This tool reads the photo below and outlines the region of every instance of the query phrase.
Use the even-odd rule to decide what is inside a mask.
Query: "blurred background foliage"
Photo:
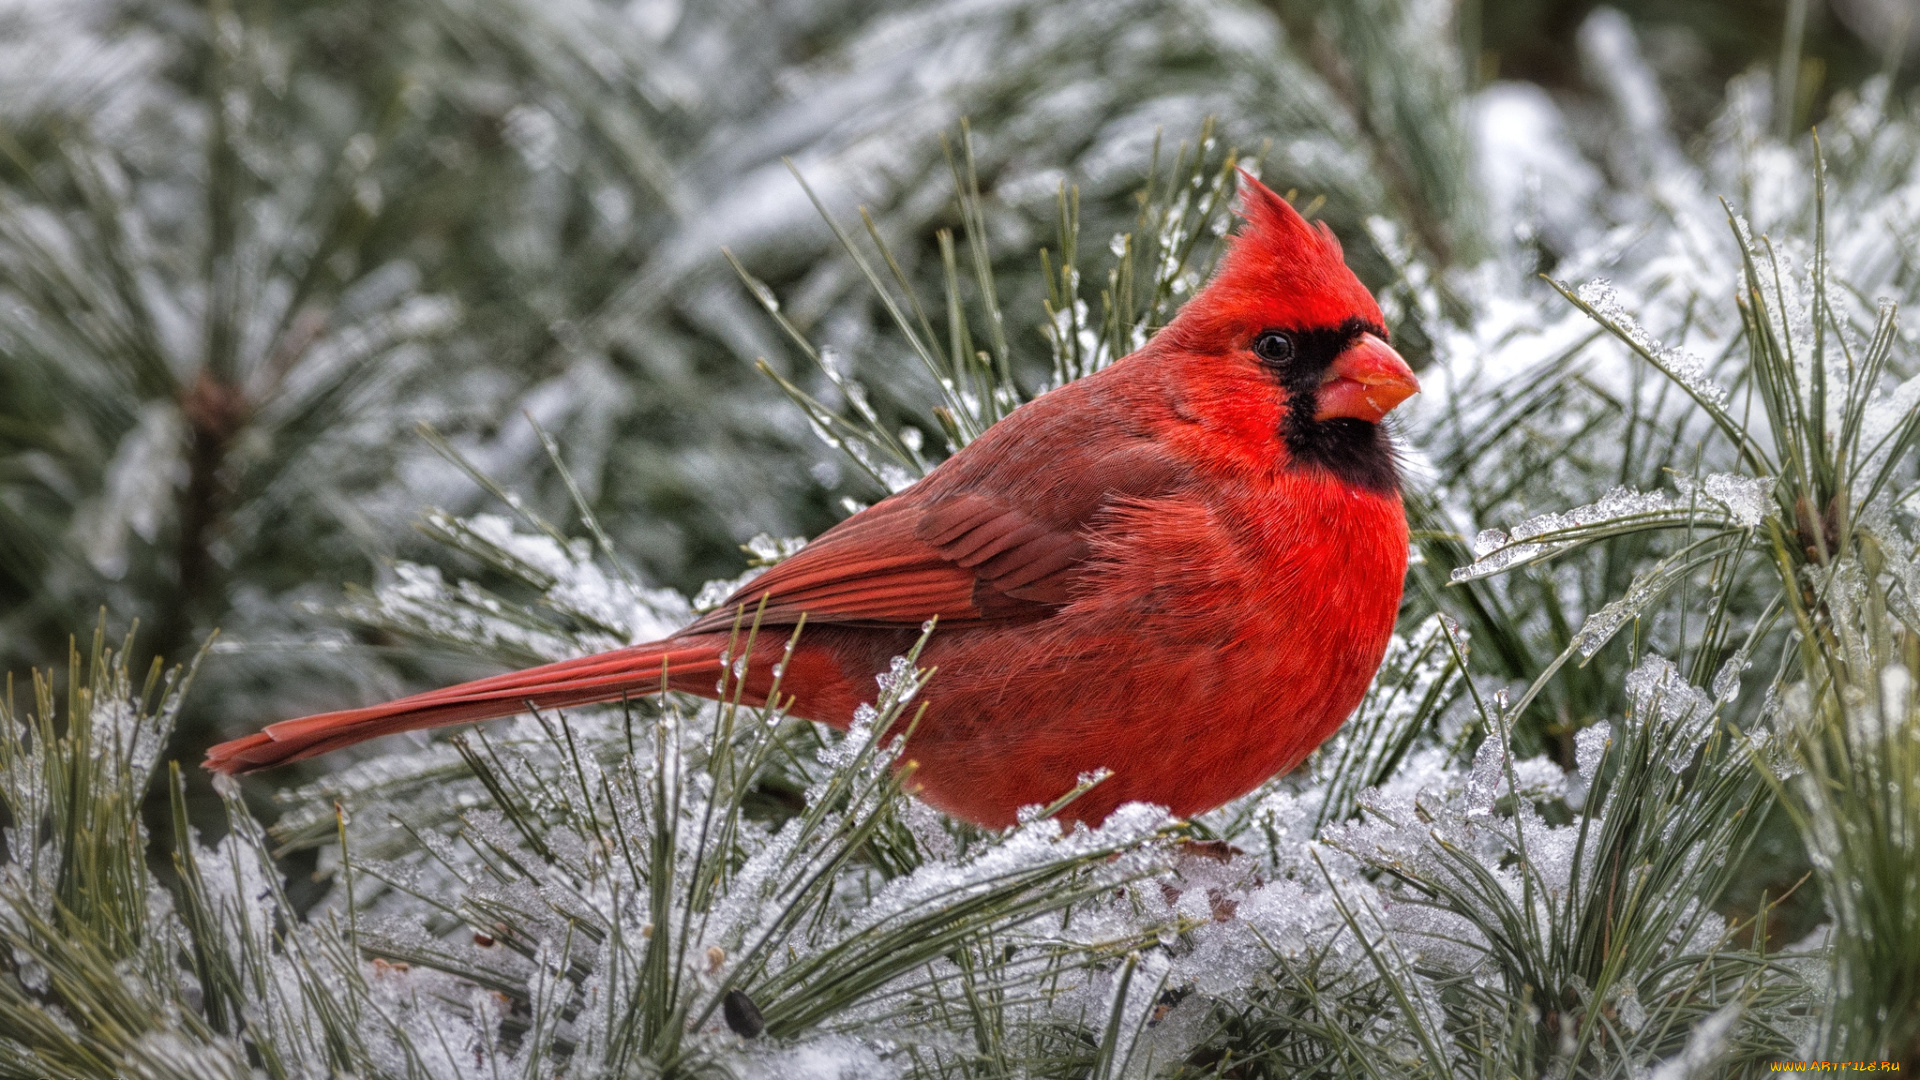
[[[1793,0],[1624,0],[1606,5],[1588,0],[1485,0],[1477,5],[1479,50],[1475,78],[1482,83],[1499,79],[1527,80],[1574,99],[1591,90],[1582,76],[1577,29],[1597,8],[1608,6],[1627,14],[1639,31],[1672,109],[1677,129],[1688,135],[1699,135],[1720,105],[1726,81],[1757,64],[1776,66],[1791,23]],[[1911,85],[1911,73],[1888,45],[1896,39],[1884,30],[1900,17],[1900,5],[1869,0],[1834,0],[1805,6],[1793,122],[1796,131],[1821,119],[1833,94],[1883,72],[1899,75],[1902,89]]]

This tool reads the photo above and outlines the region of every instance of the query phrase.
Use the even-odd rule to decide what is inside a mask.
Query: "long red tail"
[[[712,696],[722,669],[721,647],[696,640],[655,642],[486,678],[369,707],[326,713],[272,724],[259,733],[211,747],[203,765],[208,769],[233,774],[258,770],[320,754],[387,734],[507,716],[521,711],[529,704],[546,709],[605,702],[657,692],[665,687]]]

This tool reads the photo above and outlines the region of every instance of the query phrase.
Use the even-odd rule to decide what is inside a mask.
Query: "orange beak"
[[[1407,398],[1419,392],[1420,387],[1412,371],[1401,356],[1381,339],[1369,333],[1363,333],[1333,360],[1317,392],[1315,420],[1345,417],[1377,423]]]

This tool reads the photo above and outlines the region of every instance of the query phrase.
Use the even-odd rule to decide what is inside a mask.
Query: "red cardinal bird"
[[[1210,284],[1139,352],[1024,405],[918,482],[842,522],[671,638],[354,709],[281,722],[210,751],[207,767],[233,774],[296,760],[390,733],[510,715],[531,704],[552,709],[649,694],[662,686],[713,697],[738,608],[763,608],[762,627],[805,626],[780,686],[796,715],[841,727],[876,692],[875,679],[938,618],[920,661],[939,670],[921,695],[927,709],[905,748],[919,796],[947,813],[992,827],[1012,824],[1019,806],[1050,803],[1095,768],[1112,774],[1062,814],[1096,824],[1125,801],[1153,802],[1185,817],[1219,806],[1300,762],[1355,709],[1382,657],[1400,601],[1409,545],[1393,449],[1381,420],[1419,386],[1387,338],[1377,303],[1348,269],[1330,230],[1310,225],[1270,189],[1242,174],[1240,231]],[[745,670],[745,699],[762,705],[788,633],[762,631]]]

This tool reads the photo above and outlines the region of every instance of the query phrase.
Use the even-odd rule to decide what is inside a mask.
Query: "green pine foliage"
[[[10,1075],[206,1077],[1693,1077],[1746,1075],[1786,1058],[1920,1063],[1919,535],[1920,370],[1898,310],[1920,282],[1906,239],[1920,227],[1920,126],[1883,79],[1834,100],[1820,136],[1781,137],[1805,102],[1794,57],[1733,82],[1698,146],[1683,147],[1632,25],[1602,9],[1576,39],[1594,85],[1587,116],[1518,83],[1470,89],[1447,4],[793,4],[750,37],[721,10],[441,0],[387,5],[93,4],[9,12],[45,90],[0,101],[0,648],[18,665],[98,607],[153,628],[11,681],[0,705],[0,1070]],[[952,822],[916,802],[894,739],[930,673],[903,655],[843,733],[742,704],[729,675],[716,702],[666,695],[368,747],[262,803],[224,781],[207,807],[167,751],[194,716],[255,721],[339,699],[345,672],[389,690],[402,673],[545,661],[662,636],[701,610],[757,571],[798,549],[786,536],[904,486],[1023,402],[1139,347],[1201,283],[1220,252],[1237,167],[1257,172],[1340,232],[1425,383],[1400,428],[1416,547],[1401,624],[1367,701],[1305,767],[1192,822],[1134,805],[1093,831],[1052,820],[1100,774],[1001,833]],[[216,622],[236,632],[181,670],[145,657],[190,655]],[[345,605],[308,606],[319,581],[351,585]]]

